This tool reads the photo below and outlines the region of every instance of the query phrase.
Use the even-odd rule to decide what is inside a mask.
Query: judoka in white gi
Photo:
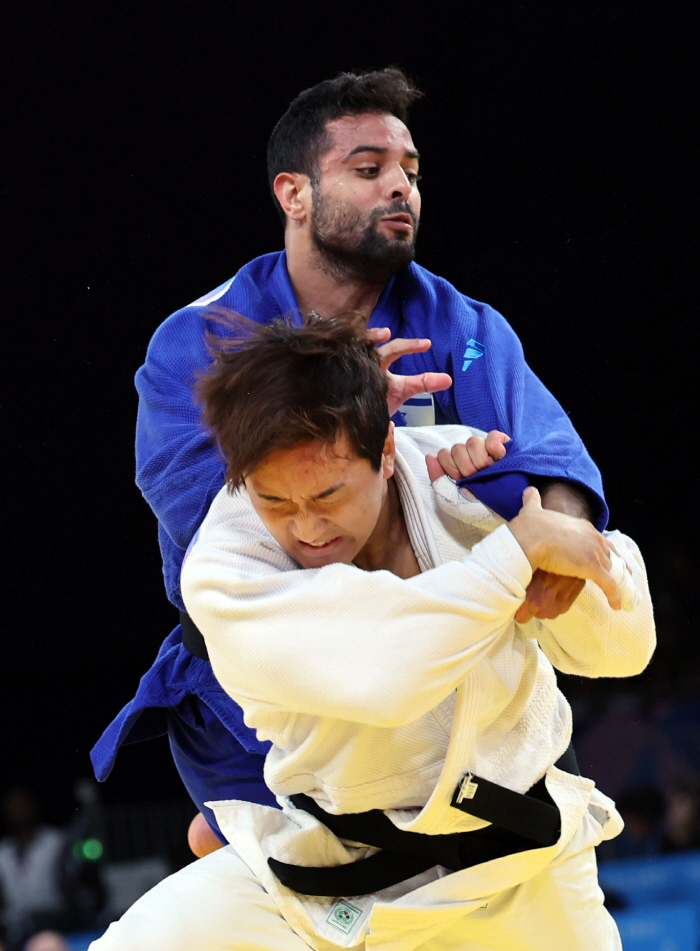
[[[587,522],[541,508],[536,489],[527,489],[521,513],[508,524],[457,487],[443,470],[477,465],[503,452],[504,437],[452,426],[397,430],[388,421],[385,380],[376,355],[352,319],[309,320],[299,329],[282,322],[255,330],[246,343],[222,353],[200,385],[207,421],[226,455],[228,487],[217,496],[190,550],[182,577],[185,604],[205,638],[215,673],[261,738],[272,740],[264,775],[284,809],[231,800],[212,805],[230,844],[166,879],[140,900],[91,947],[96,951],[184,951],[362,948],[482,951],[607,951],[621,946],[597,883],[594,845],[619,833],[622,824],[613,802],[578,772],[570,748],[572,711],[558,688],[553,668],[590,677],[635,675],[647,665],[656,641],[643,561],[633,541],[618,532],[600,534]],[[536,568],[587,580],[573,608],[553,621],[514,622]],[[270,534],[260,541],[260,518]]]

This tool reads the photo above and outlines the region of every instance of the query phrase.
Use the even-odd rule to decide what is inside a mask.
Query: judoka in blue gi
[[[285,249],[251,260],[220,287],[171,315],[156,331],[135,382],[140,396],[136,445],[138,485],[156,515],[168,598],[184,612],[179,583],[183,555],[224,481],[224,463],[203,427],[191,393],[194,376],[211,362],[204,334],[220,328],[212,308],[226,308],[264,324],[283,314],[315,313],[328,317],[350,312],[362,314],[390,372],[389,403],[396,425],[460,422],[485,431],[499,430],[511,436],[504,458],[477,472],[461,469],[458,459],[448,471],[470,490],[503,518],[512,519],[520,508],[523,488],[535,481],[543,491],[543,506],[590,519],[602,530],[608,522],[600,475],[562,408],[525,363],[521,345],[504,317],[413,262],[420,214],[419,156],[406,124],[409,106],[422,95],[399,69],[343,75],[300,93],[273,130],[268,149],[269,181],[285,227]],[[97,779],[106,780],[121,745],[167,733],[178,770],[194,802],[223,842],[213,813],[202,804],[208,800],[241,799],[268,805],[276,803],[261,777],[267,748],[244,723],[241,710],[217,684],[196,629],[189,630],[185,615],[186,647],[181,624],[168,636],[134,696],[103,734],[91,753]],[[517,618],[554,617],[571,606],[580,582],[538,572]]]

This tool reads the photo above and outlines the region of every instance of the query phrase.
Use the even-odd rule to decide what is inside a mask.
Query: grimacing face
[[[253,507],[274,539],[304,568],[316,568],[337,562],[350,564],[370,541],[379,523],[387,498],[387,480],[393,475],[394,453],[393,433],[390,426],[379,472],[375,470],[368,460],[358,457],[344,435],[331,445],[316,440],[273,452],[245,477],[245,484]]]
[[[418,155],[407,127],[393,114],[369,114],[346,116],[328,123],[327,130],[333,146],[320,157],[318,181],[313,182],[313,204],[310,221],[313,240],[326,265],[339,276],[371,283],[384,283],[394,274],[413,260],[421,206],[418,188]]]

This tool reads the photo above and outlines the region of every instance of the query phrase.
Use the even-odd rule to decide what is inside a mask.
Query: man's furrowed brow
[[[324,499],[345,486],[345,483],[341,483],[327,489],[316,495],[310,496],[311,500],[317,500]],[[258,497],[267,501],[277,502],[288,501],[288,499],[258,491],[256,493]]]
[[[323,499],[327,497],[344,487],[346,483],[340,483],[325,490],[317,495],[311,497],[315,500]]]

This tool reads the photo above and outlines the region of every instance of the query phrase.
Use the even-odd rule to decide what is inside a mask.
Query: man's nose
[[[321,541],[326,530],[326,520],[313,512],[305,511],[300,511],[295,515],[292,527],[292,533],[299,540],[308,543],[315,543]]]
[[[413,187],[404,170],[400,165],[396,165],[388,172],[386,180],[386,189],[387,197],[392,200],[399,199],[403,201],[407,201]]]

